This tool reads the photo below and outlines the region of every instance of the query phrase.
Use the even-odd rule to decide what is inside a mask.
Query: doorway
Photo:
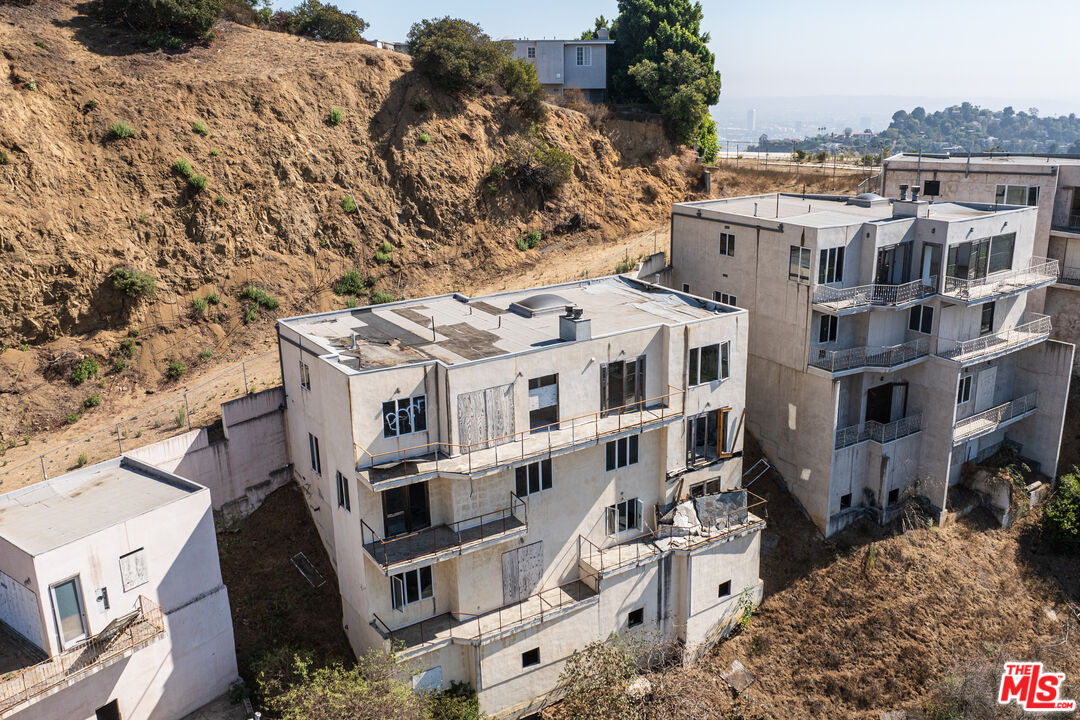
[[[78,576],[50,586],[57,625],[62,645],[66,649],[73,645],[86,639],[88,635],[83,601],[79,585]]]
[[[601,408],[605,413],[634,412],[640,411],[645,397],[645,358],[643,354],[634,360],[610,362],[601,366]]]
[[[878,250],[875,283],[882,285],[898,285],[904,283],[909,273],[911,243],[905,243]]]
[[[903,418],[906,414],[906,405],[907,383],[903,382],[888,383],[871,388],[867,392],[865,420],[886,424]]]
[[[923,285],[928,286],[932,285],[932,278],[940,276],[942,256],[942,247],[938,244],[927,244],[923,244],[922,253],[922,259],[920,277]]]
[[[385,536],[389,538],[412,533],[430,527],[430,510],[428,500],[427,481],[406,486],[389,489],[383,493],[384,527]]]

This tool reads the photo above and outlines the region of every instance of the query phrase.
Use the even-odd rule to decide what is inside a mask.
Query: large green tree
[[[460,93],[477,91],[494,81],[496,74],[513,54],[512,43],[493,41],[477,24],[447,16],[439,19],[425,19],[413,24],[407,38],[415,69],[429,76],[438,85],[446,91]]]
[[[609,52],[609,86],[612,99],[618,103],[646,103],[655,106],[664,116],[674,138],[688,144],[710,132],[715,143],[715,132],[709,123],[708,107],[718,102],[721,86],[720,74],[715,68],[715,55],[708,49],[709,34],[701,31],[702,5],[688,0],[618,0],[619,15],[612,24],[611,36],[615,41]]]

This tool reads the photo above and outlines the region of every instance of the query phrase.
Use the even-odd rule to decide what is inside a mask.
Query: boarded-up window
[[[487,447],[490,440],[514,434],[514,407],[513,384],[511,383],[472,392],[459,394],[457,402],[458,421],[460,440],[461,444],[477,449]]]
[[[140,548],[119,558],[123,591],[127,592],[148,582],[149,580],[147,564],[144,549]]]
[[[543,555],[542,542],[538,541],[534,543],[502,553],[502,572],[504,599],[505,604],[515,603],[529,596],[539,584],[542,576],[543,568]]]

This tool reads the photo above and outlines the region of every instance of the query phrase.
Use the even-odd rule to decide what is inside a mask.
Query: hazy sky
[[[954,101],[972,98],[1014,98],[1019,108],[1025,100],[1049,100],[1080,110],[1080,83],[1075,79],[1080,65],[1080,3],[1075,0],[1030,0],[1020,3],[997,0],[818,0],[762,0],[734,2],[703,1],[705,22],[723,79],[725,97],[774,97],[820,95],[885,95],[939,97]],[[601,13],[611,19],[618,13],[616,0],[545,0],[536,4],[507,0],[380,0],[376,2],[337,0],[340,8],[354,10],[371,24],[367,37],[401,41],[415,19],[450,15],[478,22],[492,37],[575,37]],[[296,2],[274,0],[277,7],[289,7]]]

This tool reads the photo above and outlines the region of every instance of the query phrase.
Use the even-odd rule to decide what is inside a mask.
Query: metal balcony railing
[[[865,441],[873,441],[881,444],[885,444],[921,431],[921,414],[914,414],[889,423],[881,423],[873,420],[839,429],[836,432],[834,448],[838,450]]]
[[[428,528],[404,535],[383,539],[365,522],[361,519],[362,542],[364,548],[384,570],[423,558],[435,556],[451,551],[464,551],[466,547],[474,545],[478,546],[489,540],[526,532],[528,527],[526,502],[511,491],[509,506],[460,521]]]
[[[836,350],[831,350],[815,345],[810,346],[809,365],[835,373],[862,368],[892,368],[928,355],[930,350],[927,338],[919,338],[898,345],[885,347],[858,347]]]
[[[826,306],[836,311],[873,306],[896,306],[919,300],[934,294],[937,287],[937,275],[925,281],[921,279],[898,285],[873,284],[853,287],[841,288],[819,285],[815,287],[813,300],[815,304]]]
[[[1032,392],[1003,404],[975,414],[957,421],[954,426],[953,441],[957,443],[992,432],[1004,423],[1035,410],[1037,406],[1037,392]]]
[[[1000,271],[981,278],[969,279],[946,277],[943,295],[963,300],[975,300],[1023,290],[1041,285],[1055,282],[1059,274],[1058,260],[1044,258],[1031,258],[1027,267]]]
[[[105,630],[76,646],[35,665],[9,673],[0,678],[0,712],[4,712],[44,694],[63,683],[71,681],[102,666],[112,659],[139,648],[165,633],[164,615],[161,608],[144,596],[139,596],[137,610],[112,622]]]
[[[1080,267],[1075,267],[1063,266],[1058,279],[1059,282],[1074,285],[1080,285]]]
[[[531,458],[549,454],[553,451],[588,443],[593,445],[602,438],[633,430],[643,430],[683,416],[683,391],[669,385],[667,394],[562,420],[547,426],[525,430],[470,444],[435,442],[382,452],[372,452],[356,444],[357,470],[369,470],[372,484],[408,478],[427,473],[445,473],[466,475]]]
[[[1051,329],[1051,322],[1049,316],[1032,313],[1025,313],[1022,323],[1013,327],[965,341],[943,339],[939,340],[937,355],[961,363],[967,363],[983,357],[1045,340],[1049,336]]]

